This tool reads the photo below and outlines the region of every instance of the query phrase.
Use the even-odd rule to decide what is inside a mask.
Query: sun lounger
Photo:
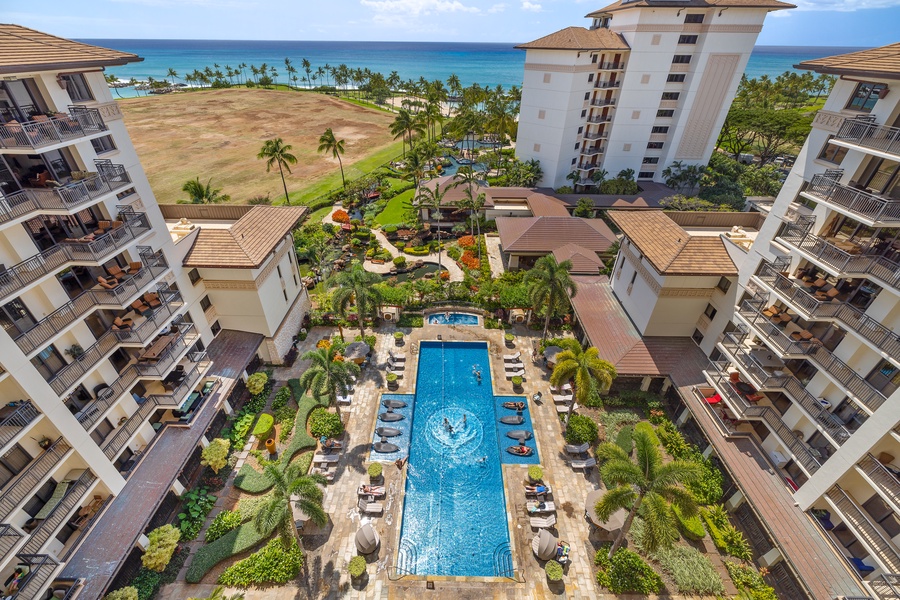
[[[360,485],[357,492],[359,497],[365,496],[380,497],[385,495],[385,486],[372,486]],[[368,488],[368,491],[367,491],[363,488]]]
[[[514,362],[519,361],[521,356],[521,352],[517,352],[513,354],[502,355],[505,362]]]
[[[396,370],[389,368],[387,372],[392,373],[397,376],[398,379],[402,379],[404,376],[404,372],[401,368],[401,370]]]
[[[517,371],[506,371],[506,379],[512,379],[512,378],[517,376],[525,378],[525,369],[521,369]]]
[[[50,498],[34,517],[35,520],[42,520],[47,518],[52,512],[62,501],[65,495],[72,483],[70,480],[64,480],[57,484]]]
[[[326,465],[322,465],[318,466],[314,466],[311,471],[311,473],[320,475],[324,477],[328,482],[333,482],[336,474],[336,470],[332,470]]]
[[[564,446],[565,452],[571,454],[581,454],[586,453],[589,449],[590,445],[589,443],[585,443],[581,445],[573,445],[569,444]]]
[[[565,392],[572,393],[572,386],[569,382],[558,388],[551,386],[551,392],[558,394],[561,392]]]
[[[595,458],[592,457],[584,460],[574,460],[570,462],[570,466],[574,469],[587,469],[593,467],[597,464]]]
[[[352,402],[352,396],[350,395],[343,396],[338,394],[337,399],[338,404],[343,404],[350,405]]]
[[[542,517],[532,517],[530,520],[530,524],[532,528],[539,529],[547,529],[553,527],[556,523],[556,515],[549,515],[551,516],[540,518]]]
[[[545,490],[541,492],[536,492],[528,491],[527,487],[524,494],[527,496],[544,496],[552,494],[552,488],[548,485],[544,485]]]
[[[362,513],[382,513],[384,508],[382,502],[372,502],[367,500],[367,498],[359,498],[358,503],[358,507]]]
[[[573,395],[570,394],[566,395],[551,394],[552,398],[555,403],[568,403],[573,399]]]
[[[578,407],[577,403],[572,403],[571,405],[567,404],[557,404],[556,409],[558,414],[564,414],[571,411],[574,412]]]
[[[394,370],[399,370],[401,371],[405,369],[405,361],[401,361],[397,362],[389,358],[387,365],[389,369]]]
[[[394,354],[394,353],[390,351],[388,352],[390,360],[400,362],[402,362],[406,360],[406,355],[402,353]]]
[[[520,362],[508,362],[510,363],[505,363],[504,367],[506,371],[513,370],[520,370],[524,369],[524,363]]]
[[[542,513],[551,513],[556,512],[555,503],[551,501],[546,502],[528,501],[526,504],[526,508],[529,513],[537,514]]]
[[[313,461],[314,464],[328,463],[329,464],[336,463],[340,460],[340,456],[336,454],[332,454],[326,455],[322,454],[318,454],[314,456]]]

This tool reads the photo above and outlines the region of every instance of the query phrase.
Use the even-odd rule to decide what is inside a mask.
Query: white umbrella
[[[556,356],[560,353],[564,351],[564,349],[558,346],[548,346],[543,350],[543,355],[547,361],[551,363],[555,363]]]
[[[556,537],[551,534],[547,529],[541,529],[534,538],[532,544],[533,553],[541,560],[548,560],[556,556],[557,546],[558,541]]]
[[[587,495],[585,502],[585,509],[586,517],[595,525],[609,532],[615,531],[623,527],[628,514],[624,509],[620,509],[612,514],[608,520],[604,522],[599,520],[594,510],[597,503],[603,496],[607,490],[598,489],[591,492]]]
[[[380,540],[376,530],[372,525],[367,523],[358,530],[355,539],[355,543],[358,550],[361,554],[370,554],[375,551],[378,547]]]
[[[346,347],[344,354],[345,358],[353,360],[364,359],[370,350],[369,345],[363,342],[353,342]]]

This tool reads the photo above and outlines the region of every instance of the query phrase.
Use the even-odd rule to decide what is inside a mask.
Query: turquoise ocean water
[[[351,68],[365,68],[388,75],[395,70],[403,80],[424,77],[428,80],[440,79],[444,81],[452,74],[456,74],[463,85],[479,84],[487,87],[521,85],[525,53],[508,44],[469,43],[271,41],[86,39],[81,41],[137,54],[145,59],[141,62],[112,68],[107,71],[122,79],[166,78],[167,69],[173,68],[180,74],[218,64],[224,73],[226,64],[234,68],[242,63],[259,66],[264,63],[277,68],[280,81],[285,81],[284,58],[289,57],[303,79],[301,59],[309,59],[314,70],[320,66],[345,64]],[[758,77],[765,74],[774,77],[802,61],[852,51],[860,48],[822,47],[758,46],[752,54],[745,73],[750,77]],[[119,89],[123,96],[134,95],[133,89]]]

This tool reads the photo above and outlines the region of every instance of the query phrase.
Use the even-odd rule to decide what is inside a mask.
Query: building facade
[[[544,174],[540,184],[554,188],[573,184],[569,174],[576,173],[575,185],[590,185],[605,170],[607,180],[621,171],[631,169],[638,181],[663,181],[662,171],[676,160],[686,164],[707,164],[767,12],[794,7],[778,0],[689,0],[677,2],[650,0],[621,0],[586,16],[592,20],[590,28],[571,27],[520,46],[526,54],[516,153],[521,160],[539,159]]]

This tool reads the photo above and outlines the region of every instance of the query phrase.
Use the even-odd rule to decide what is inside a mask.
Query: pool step
[[[510,546],[509,542],[503,542],[494,549],[492,562],[493,566],[493,572],[495,577],[515,578],[515,574]]]
[[[411,574],[415,574],[418,561],[418,551],[415,543],[409,539],[407,538],[401,540],[397,558],[396,566],[399,571]]]

